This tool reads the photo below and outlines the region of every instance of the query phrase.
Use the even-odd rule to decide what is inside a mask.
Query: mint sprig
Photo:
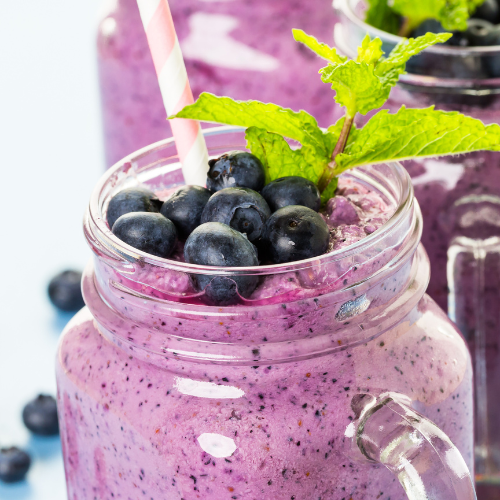
[[[429,19],[434,19],[440,22],[445,30],[452,31],[466,31],[468,19],[485,0],[372,0],[368,0],[369,7],[367,11],[366,22],[379,29],[395,34],[406,36],[423,22]],[[396,22],[398,15],[403,17],[403,24]]]
[[[345,116],[325,131],[320,128],[314,118],[305,111],[296,112],[273,104],[265,104],[258,101],[236,101],[230,98],[203,93],[196,102],[169,118],[184,118],[246,127],[247,146],[265,165],[267,182],[282,177],[296,175],[308,178],[318,185],[324,202],[334,196],[340,174],[349,169],[363,165],[421,157],[434,157],[488,149],[500,152],[500,126],[495,124],[486,126],[480,121],[455,112],[436,111],[433,107],[425,109],[408,109],[403,107],[394,115],[385,110],[374,115],[362,129],[355,128],[354,121],[358,113],[365,114],[383,106],[410,58],[430,46],[448,39],[450,34],[428,34],[420,38],[404,40],[385,59],[381,41],[367,36],[359,49],[356,61],[338,55],[335,49],[323,44],[300,30],[294,30],[294,37],[329,63],[320,71],[322,80],[330,85],[336,93],[335,99],[339,105],[345,108]]]
[[[405,39],[394,48],[388,58],[383,58],[382,43],[378,38],[371,40],[368,34],[359,48],[356,60],[348,60],[341,62],[332,62],[326,67],[320,70],[322,81],[331,84],[332,89],[336,91],[335,101],[341,106],[346,108],[345,120],[336,146],[332,155],[332,161],[326,165],[318,183],[321,192],[325,191],[328,186],[336,175],[336,156],[342,153],[347,145],[348,140],[355,117],[359,113],[364,115],[383,106],[389,97],[391,89],[396,85],[400,75],[404,73],[406,63],[410,58],[431,46],[449,39],[451,34],[434,34],[430,33],[416,39]]]
[[[331,84],[332,89],[336,91],[335,101],[346,109],[348,117],[353,117],[358,113],[365,115],[372,110],[380,108],[387,100],[391,90],[396,84],[400,75],[404,73],[406,63],[410,58],[431,46],[448,40],[452,35],[447,33],[437,34],[430,33],[416,39],[405,39],[396,46],[387,59],[383,59],[383,53],[381,49],[382,42],[377,37],[373,40],[367,35],[358,51],[358,56],[356,60],[350,60],[340,63],[331,63],[320,71],[323,82]]]

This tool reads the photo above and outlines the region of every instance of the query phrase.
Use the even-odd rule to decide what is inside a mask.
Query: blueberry
[[[59,429],[57,407],[56,401],[52,396],[40,394],[38,397],[31,401],[24,407],[22,415],[23,421],[26,427],[35,434],[43,436],[53,436],[59,434]]]
[[[275,263],[282,263],[298,261],[322,255],[327,251],[329,244],[329,228],[321,216],[309,208],[301,206],[289,206],[277,210],[267,221],[264,229],[262,241],[263,247],[270,259]]]
[[[31,462],[30,456],[25,452],[15,447],[5,448],[0,449],[0,480],[6,483],[12,483],[22,481],[29,469]]]
[[[321,197],[317,186],[311,181],[302,177],[293,176],[276,179],[265,186],[261,193],[264,198],[273,212],[286,206],[293,205],[298,205],[305,206],[313,210],[318,211],[321,204]]]
[[[480,19],[488,21],[493,24],[498,24],[500,21],[500,6],[497,0],[487,0],[477,8],[472,17],[472,18],[476,19]]]
[[[82,294],[81,287],[82,273],[74,270],[66,270],[55,276],[50,282],[48,286],[48,295],[53,305],[60,310],[68,312],[74,312],[79,310],[85,305]]]
[[[133,212],[149,212],[158,213],[161,207],[161,203],[153,192],[141,186],[122,190],[110,200],[107,211],[107,221],[110,228],[112,228],[117,219],[122,215]]]
[[[481,19],[468,19],[468,27],[464,34],[467,39],[470,46],[487,46],[494,45],[495,38],[496,34],[495,30],[495,26],[489,22]]]
[[[484,68],[486,72],[486,76],[489,78],[496,78],[500,77],[500,56],[494,53],[488,56],[484,57]],[[490,44],[493,45],[500,45],[500,25],[494,26],[494,30]]]
[[[417,28],[415,28],[411,34],[411,38],[415,38],[423,36],[429,32],[438,34],[447,32],[441,24],[440,22],[434,19],[427,19],[420,24]]]
[[[130,213],[121,216],[113,226],[113,233],[120,239],[131,246],[137,249],[155,256],[166,258],[169,257],[175,248],[177,241],[177,232],[174,223],[159,213]]]
[[[212,191],[218,191],[225,188],[232,187],[245,187],[259,192],[264,186],[265,180],[265,170],[263,165],[257,157],[250,153],[242,151],[231,151],[216,159],[209,160],[209,170],[207,178],[207,188]]]
[[[434,19],[427,19],[420,24],[417,28],[415,28],[411,34],[411,37],[416,38],[424,35],[429,32],[438,34],[441,33],[445,33],[450,32],[444,28],[440,22]],[[456,31],[458,32],[453,32],[453,36],[447,41],[443,43],[443,45],[462,46],[469,46],[470,42],[468,37],[465,32],[460,32]],[[421,59],[421,56],[417,56],[414,60],[418,60]]]
[[[183,186],[172,195],[161,207],[161,214],[172,221],[176,227],[179,234],[183,239],[187,238],[192,231],[201,224],[201,214],[212,193],[208,189],[198,186]]]
[[[257,192],[247,188],[227,188],[219,191],[212,195],[205,207],[202,214],[201,220],[202,224],[208,222],[219,222],[225,224],[242,233],[246,234],[250,241],[255,241],[261,237],[262,231],[265,223],[271,213],[269,206],[262,196]]]
[[[227,225],[217,222],[208,222],[195,229],[187,239],[184,250],[185,261],[192,264],[222,267],[241,267],[258,266],[258,258],[254,247],[245,236]],[[192,278],[196,288],[205,291],[203,299],[211,305],[229,305],[237,303],[240,295],[244,297],[249,297],[256,287],[258,280],[257,276],[247,275],[217,276],[196,274]]]

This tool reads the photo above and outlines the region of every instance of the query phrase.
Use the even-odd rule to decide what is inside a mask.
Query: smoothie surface
[[[322,209],[320,213],[330,229],[330,241],[327,253],[341,250],[350,246],[372,234],[379,229],[394,215],[396,208],[395,204],[383,197],[381,193],[367,187],[352,178],[340,178],[336,196],[330,199]],[[178,294],[190,294],[194,293],[191,282],[187,274],[157,268],[153,269],[136,269],[135,281],[148,284],[158,290],[174,291]],[[309,288],[312,283],[305,283],[303,275],[297,278],[296,272],[270,275],[260,281],[249,300],[259,300],[278,296],[305,286]],[[184,262],[184,242],[179,242],[176,250],[170,259],[179,262]],[[158,190],[156,193],[162,201],[166,200],[177,188]],[[327,275],[332,281],[340,276]],[[376,269],[372,266],[366,272],[372,272]]]

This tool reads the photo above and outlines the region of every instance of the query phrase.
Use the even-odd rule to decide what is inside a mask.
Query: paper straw
[[[169,6],[168,0],[137,0],[138,5],[158,78],[160,88],[166,111],[169,116],[178,112],[185,106],[194,102],[184,62]],[[186,184],[206,185],[208,167],[208,152],[199,122],[194,120],[176,119],[170,121],[184,177]]]

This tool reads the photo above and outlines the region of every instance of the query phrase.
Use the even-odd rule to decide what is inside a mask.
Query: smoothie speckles
[[[309,498],[312,490],[323,498],[340,500],[347,495],[374,500],[371,491],[384,491],[397,498],[400,487],[385,470],[360,467],[340,459],[344,452],[344,427],[355,417],[348,403],[355,393],[374,392],[398,385],[397,379],[402,378],[401,392],[411,394],[420,383],[401,360],[417,360],[418,349],[427,349],[431,337],[414,328],[414,343],[403,328],[384,335],[369,351],[362,345],[332,357],[317,358],[296,363],[248,367],[206,366],[192,381],[238,389],[237,398],[221,399],[202,392],[195,396],[183,394],[176,389],[175,374],[155,365],[142,362],[110,344],[94,329],[89,313],[83,313],[86,321],[79,321],[79,329],[64,337],[62,347],[65,378],[59,377],[61,395],[79,394],[71,403],[71,414],[65,412],[63,431],[66,455],[70,457],[73,450],[78,449],[77,470],[68,483],[85,500],[99,490],[102,499],[123,498],[122,491],[131,492],[132,499],[161,497],[195,499],[197,494],[207,499],[231,495],[244,500],[269,496],[273,498]],[[447,431],[460,446],[460,428],[468,427],[470,417],[462,409],[471,385],[460,383],[468,373],[460,350],[454,352],[457,380],[450,386],[430,382],[437,402],[446,400],[454,410],[453,420],[448,422]],[[105,474],[100,485],[95,476],[87,477],[84,471],[95,462],[94,451],[98,448],[106,459],[99,461]],[[450,410],[443,412],[440,404],[432,416],[439,425],[449,420]],[[391,362],[377,361],[378,370],[369,370],[375,350],[381,351]],[[200,446],[199,437],[208,434],[213,436],[209,449]],[[184,372],[194,367],[178,359],[175,371]],[[87,371],[87,359],[92,359],[93,370]],[[77,426],[71,425],[75,418],[82,423]],[[112,387],[113,396],[104,392]],[[420,411],[428,411],[425,402]],[[395,370],[394,365],[402,369],[402,374]],[[441,345],[444,353],[450,350]]]

